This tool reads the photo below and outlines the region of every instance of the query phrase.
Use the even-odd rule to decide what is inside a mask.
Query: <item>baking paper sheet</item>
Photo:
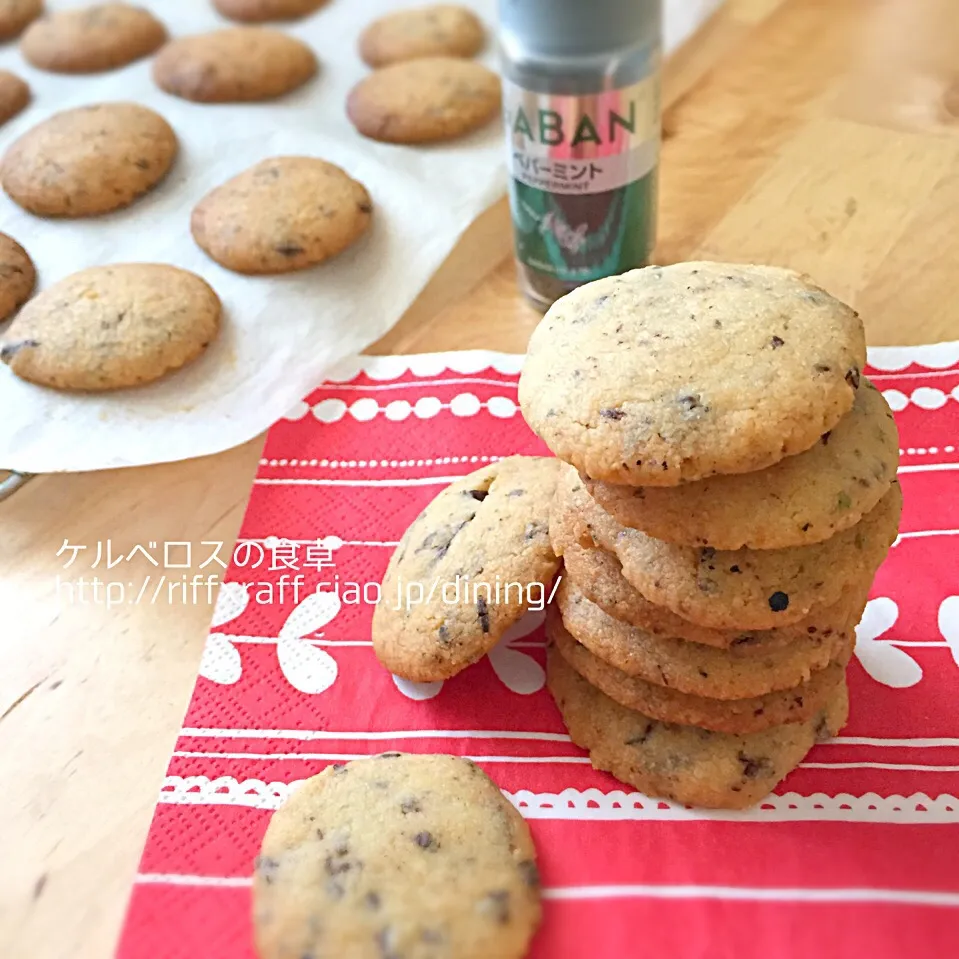
[[[62,394],[19,381],[6,367],[0,367],[0,467],[27,472],[78,471],[172,461],[223,451],[256,436],[302,399],[337,361],[361,351],[394,325],[476,217],[505,193],[503,132],[495,122],[470,137],[442,146],[411,148],[374,143],[357,135],[343,109],[348,91],[367,71],[355,51],[357,34],[368,21],[390,10],[411,5],[407,0],[333,0],[315,16],[283,28],[309,43],[322,65],[316,80],[282,100],[254,105],[198,105],[165,94],[152,83],[149,60],[90,78],[57,76],[29,68],[14,43],[0,49],[0,66],[24,76],[35,93],[31,107],[0,130],[0,150],[5,150],[17,137],[56,111],[99,101],[132,100],[155,109],[171,123],[180,138],[181,153],[171,174],[159,188],[126,210],[90,220],[46,221],[29,215],[0,193],[0,229],[22,242],[38,266],[40,290],[78,269],[119,262],[166,262],[194,271],[211,283],[225,304],[223,332],[200,360],[156,383],[107,395]],[[283,154],[313,155],[338,164],[367,186],[375,203],[374,228],[358,245],[318,268],[282,277],[245,278],[217,266],[194,244],[189,231],[190,209],[212,188],[264,158]],[[138,0],[164,20],[173,36],[226,26],[207,0]],[[719,0],[667,0],[666,45],[674,50],[718,4]],[[495,22],[496,0],[468,2],[491,28]],[[85,0],[49,0],[49,10],[84,5]],[[492,45],[482,59],[495,67]]]

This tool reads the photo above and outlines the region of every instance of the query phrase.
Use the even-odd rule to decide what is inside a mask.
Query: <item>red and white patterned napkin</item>
[[[444,752],[473,757],[530,820],[543,871],[545,911],[533,958],[634,957],[937,957],[953,954],[959,911],[959,371],[959,343],[871,351],[869,374],[895,410],[901,436],[905,508],[900,536],[874,583],[850,671],[851,720],[836,740],[822,745],[759,807],[739,814],[693,810],[640,795],[592,766],[569,740],[544,684],[542,614],[531,613],[490,656],[450,681],[421,686],[395,680],[376,661],[370,645],[371,604],[363,601],[363,584],[379,584],[394,545],[419,511],[451,480],[501,456],[547,452],[523,422],[515,399],[520,356],[481,352],[363,359],[300,404],[271,429],[191,703],[160,793],[117,956],[125,959],[252,959],[249,886],[252,863],[270,815],[293,786],[332,762],[388,750]]]

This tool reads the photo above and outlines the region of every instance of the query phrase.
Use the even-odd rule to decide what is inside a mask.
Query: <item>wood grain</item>
[[[861,310],[872,344],[959,338],[954,288],[959,269],[959,30],[954,0],[730,0],[701,34],[667,64],[658,263],[700,257],[772,262],[804,269]],[[37,477],[1,507],[0,596],[8,625],[0,649],[0,809],[8,864],[0,877],[0,955],[38,959],[104,959],[111,954],[161,777],[191,690],[210,617],[209,603],[137,605],[108,610],[58,597],[57,576],[69,577],[56,554],[64,539],[91,547],[110,538],[116,553],[153,541],[234,541],[263,441],[257,440],[222,455],[184,463],[109,473]],[[539,316],[516,292],[507,209],[500,202],[474,225],[401,322],[371,350],[378,353],[482,347],[521,352]],[[124,579],[139,581],[155,570],[145,561],[124,569]]]

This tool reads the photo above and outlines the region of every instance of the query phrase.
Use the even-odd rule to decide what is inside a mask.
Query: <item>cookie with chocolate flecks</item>
[[[244,26],[229,28],[203,34],[177,38],[164,46],[153,62],[153,79],[163,91],[187,100],[204,103],[243,102],[272,100],[301,87],[317,74],[318,62],[312,50],[300,40],[277,30],[263,27]]]
[[[498,114],[501,98],[500,82],[497,75],[479,63],[453,57],[425,57],[392,64],[375,71],[357,84],[349,94],[346,108],[349,118],[359,132],[369,138],[386,142],[412,144],[453,139],[477,129],[490,121]]]
[[[814,716],[825,704],[845,676],[845,655],[812,673],[808,679],[794,687],[750,697],[723,700],[694,695],[623,672],[606,662],[573,637],[563,624],[560,615],[551,609],[547,619],[547,634],[562,657],[586,680],[618,703],[659,721],[689,725],[720,732],[749,733],[790,722],[803,722]]]
[[[154,52],[165,42],[167,35],[166,27],[147,9],[121,2],[113,2],[57,11],[34,22],[23,35],[20,46],[25,59],[39,69],[60,73],[74,74],[93,73],[114,69],[136,61]]]
[[[465,7],[449,4],[438,4],[393,12],[374,21],[360,34],[359,49],[362,59],[370,66],[375,68],[401,61],[436,56],[472,57],[482,48],[485,38],[483,25],[473,12]]]
[[[522,959],[542,915],[536,854],[528,827],[517,810],[476,764],[454,756],[387,753],[329,767],[301,784],[270,821],[254,868],[253,911],[256,949],[261,959],[363,959],[456,957],[460,959]]]
[[[36,285],[36,271],[32,260],[21,245],[6,234],[0,233],[0,322],[6,321],[29,299]]]
[[[312,157],[276,157],[262,161],[212,191],[193,209],[191,231],[198,245],[221,265],[243,274],[278,274],[303,269],[320,263],[342,252],[366,231],[371,221],[372,204],[366,189],[339,167]]]
[[[667,543],[619,524],[590,497],[577,472],[566,466],[557,487],[556,522],[569,527],[564,539],[586,545],[594,544],[614,553],[622,566],[623,575],[647,600],[695,623],[715,629],[742,630],[764,630],[799,622],[807,617],[813,609],[830,606],[869,583],[896,538],[903,498],[898,482],[894,482],[876,506],[855,525],[820,543],[775,550],[720,550]]]
[[[8,149],[0,164],[0,181],[7,194],[24,209],[39,216],[76,218],[103,214],[129,205],[159,184],[170,170],[178,151],[178,140],[170,125],[154,111],[134,103],[112,102],[70,109],[53,115],[26,132]]]
[[[564,579],[557,590],[556,605],[566,630],[595,656],[621,672],[689,695],[720,700],[740,700],[788,689],[809,681],[813,674],[834,662],[845,665],[851,655],[855,635],[853,625],[827,636],[811,636],[788,643],[765,640],[760,632],[748,641],[723,650],[670,637],[658,637],[614,619],[588,600],[569,579]]]
[[[0,0],[0,41],[8,40],[17,36],[34,20],[43,13],[43,0]]]
[[[899,438],[893,414],[881,393],[863,378],[851,410],[808,451],[782,459],[772,467],[748,474],[719,475],[673,487],[632,487],[584,479],[591,496],[619,523],[665,541],[728,550],[746,547],[754,549],[774,549],[820,542],[854,525],[879,502],[896,476],[899,458]]]
[[[799,764],[813,745],[837,734],[848,717],[848,693],[844,681],[837,685],[822,708],[806,721],[789,723],[746,734],[716,732],[692,726],[661,722],[618,703],[585,681],[555,648],[548,650],[547,682],[574,743],[589,752],[593,767],[608,772],[646,794],[694,806],[740,809],[757,803]]]
[[[119,264],[85,269],[63,279],[33,298],[18,314],[6,332],[0,351],[0,359],[20,378],[42,386],[65,390],[94,391],[117,389],[151,382],[197,358],[218,334],[221,317],[220,300],[207,283],[193,273],[163,264]]]
[[[744,473],[768,467],[785,457],[811,448],[851,409],[866,357],[863,325],[855,312],[796,272],[772,267],[695,262],[637,270],[586,284],[555,302],[532,334],[518,390],[524,418],[552,451],[592,479],[637,486],[671,486],[721,473]]]
[[[224,16],[234,20],[253,23],[277,20],[292,20],[304,17],[316,11],[328,1],[326,0],[213,0],[215,8]]]
[[[0,124],[5,123],[21,112],[31,100],[31,90],[25,81],[9,71],[0,70]]]
[[[798,622],[762,631],[710,628],[686,620],[664,607],[653,604],[628,583],[622,574],[622,566],[614,554],[595,546],[587,547],[563,542],[562,531],[564,527],[562,514],[554,513],[551,517],[551,538],[555,551],[564,558],[564,578],[570,580],[585,597],[613,618],[658,637],[677,638],[722,649],[746,644],[761,643],[770,648],[777,643],[788,643],[819,635],[827,638],[837,632],[848,632],[860,619],[867,600],[868,583],[864,583],[858,591],[850,590],[833,606],[814,608],[808,616]]]
[[[548,516],[559,464],[552,458],[513,456],[491,464],[449,485],[427,506],[405,533],[387,568],[372,624],[373,649],[382,664],[394,674],[412,681],[427,682],[446,679],[482,657],[531,604],[539,604],[547,595],[559,564],[549,541]]]

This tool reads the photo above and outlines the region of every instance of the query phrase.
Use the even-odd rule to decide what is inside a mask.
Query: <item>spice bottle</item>
[[[655,238],[660,120],[660,85],[662,0],[500,0],[500,36],[511,211],[520,284],[529,299],[542,309],[585,282],[647,265]]]

